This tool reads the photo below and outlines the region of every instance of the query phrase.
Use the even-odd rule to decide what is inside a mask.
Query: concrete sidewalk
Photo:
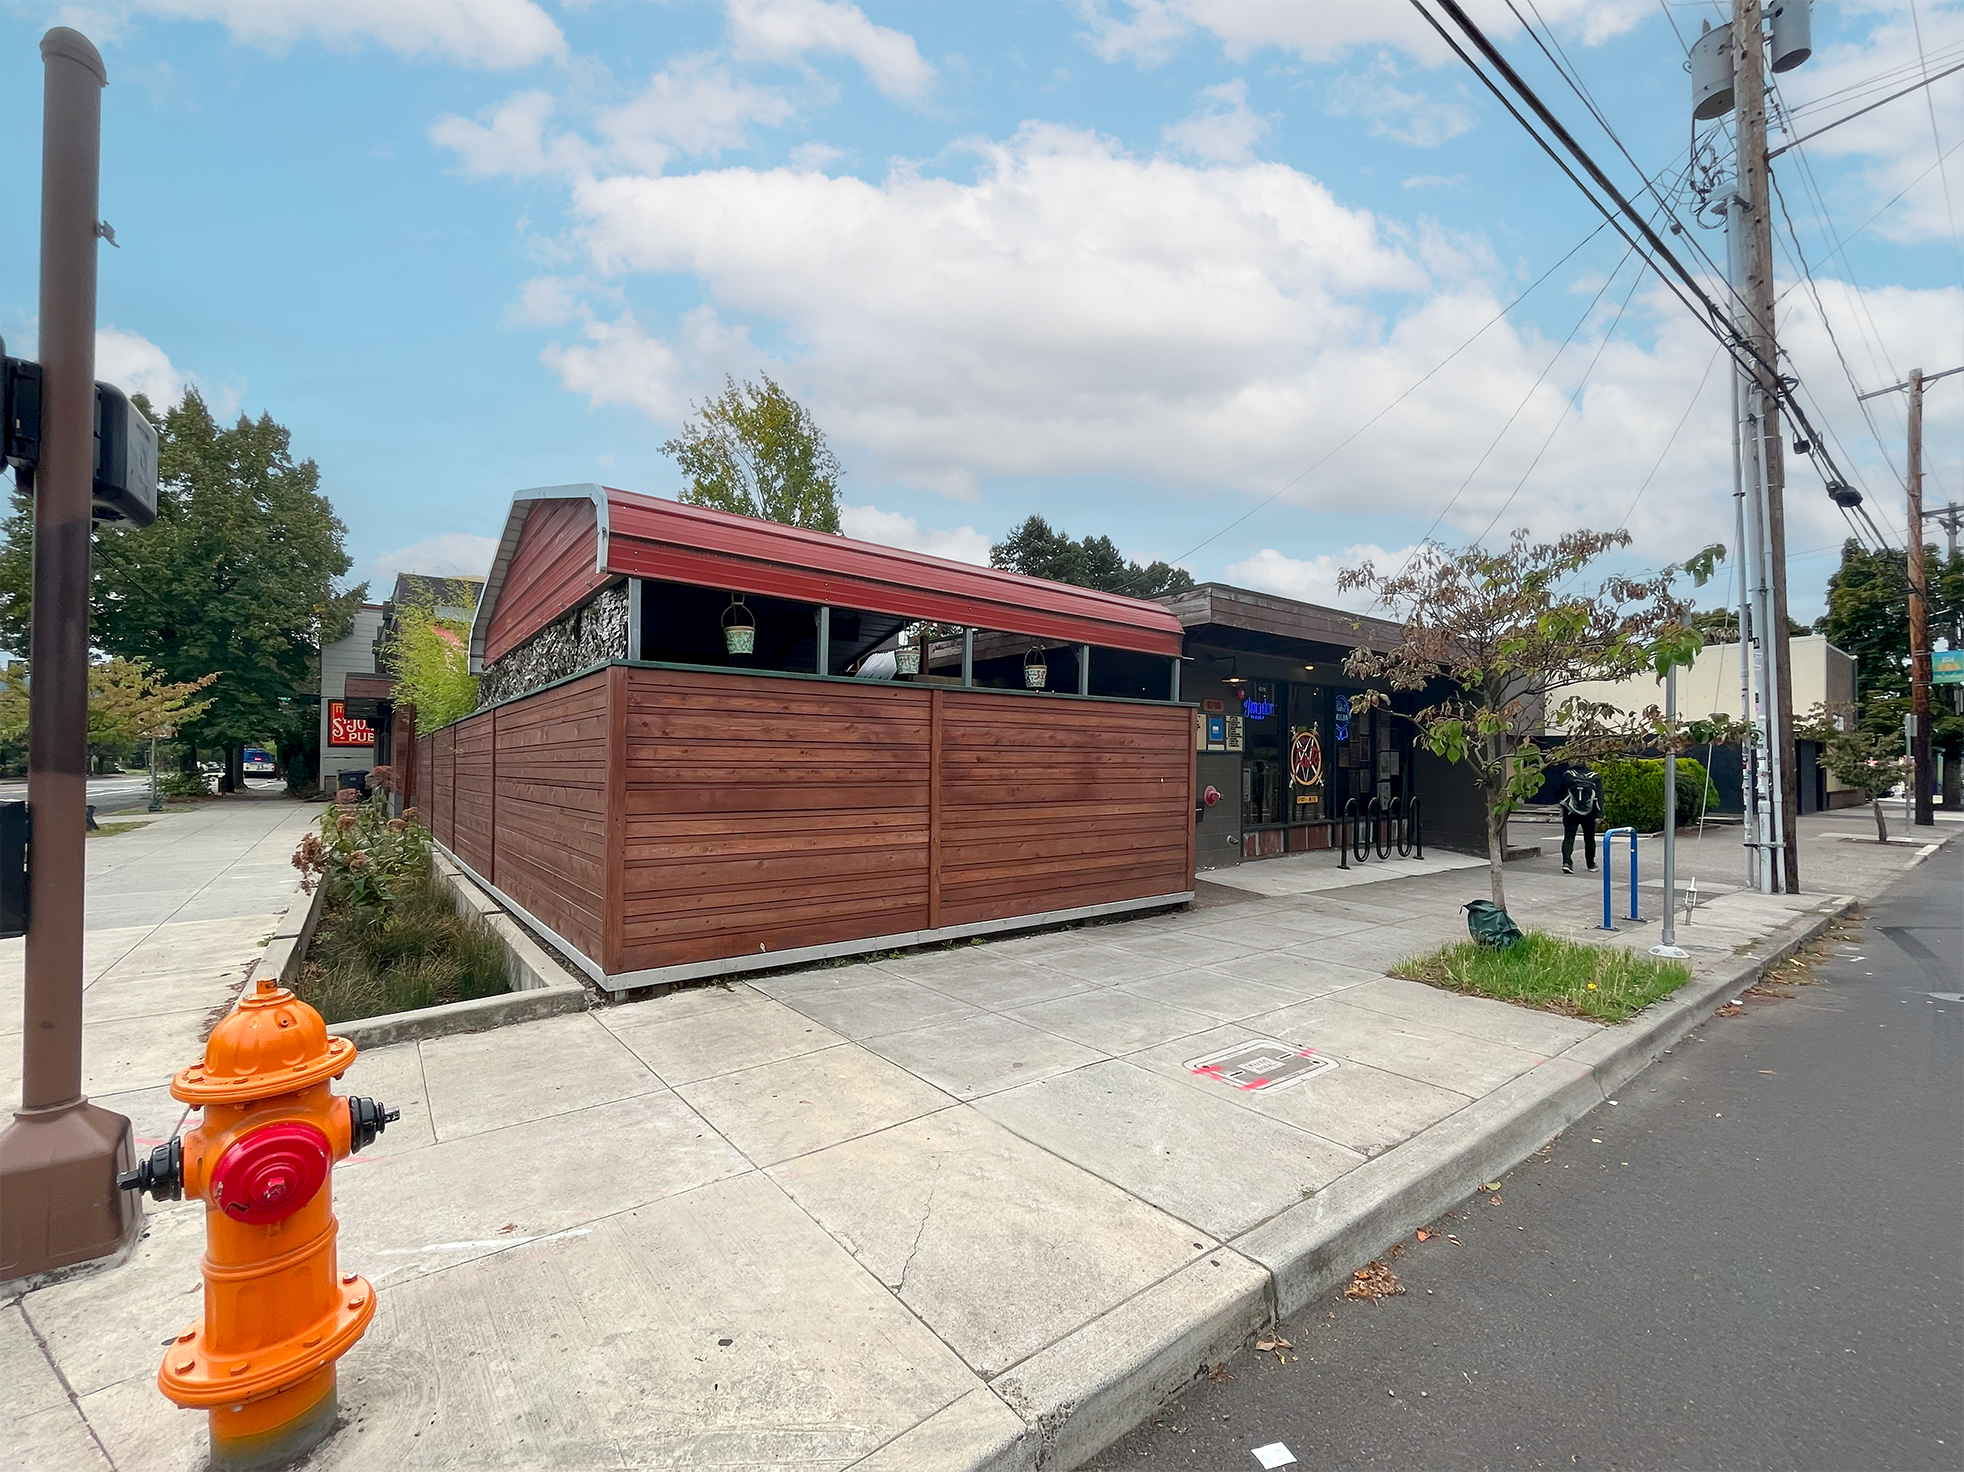
[[[97,1103],[130,1117],[140,1152],[173,1135],[186,1111],[164,1088],[172,1072],[199,1057],[214,1010],[229,1005],[298,889],[300,875],[288,862],[301,834],[320,816],[321,806],[254,791],[184,811],[141,816],[141,828],[88,840],[84,968],[84,1089]],[[0,1097],[11,1110],[20,1099],[24,938],[0,941]]]
[[[1385,978],[1396,959],[1465,934],[1457,905],[1487,891],[1478,869],[1399,876],[1399,860],[1335,894],[1306,891],[1325,855],[1249,865],[1302,892],[1265,895],[1208,883],[1203,905],[1180,913],[791,973],[363,1054],[343,1085],[402,1108],[402,1122],[335,1176],[343,1263],[378,1285],[377,1323],[341,1365],[343,1428],[309,1463],[315,1468],[1019,1468],[1075,1466],[1210,1364],[1598,1102],[1781,945],[1914,864],[1920,850],[1846,841],[1868,817],[1807,819],[1806,861],[1835,887],[1786,898],[1736,892],[1737,832],[1684,845],[1710,901],[1679,934],[1699,973],[1688,992],[1615,1029]],[[135,1258],[113,1272],[31,1293],[0,1320],[0,1370],[18,1390],[9,1437],[29,1465],[178,1469],[202,1465],[203,1418],[169,1407],[153,1384],[160,1345],[196,1314],[203,1214],[196,1204],[156,1208]],[[1524,923],[1586,937],[1601,915],[1595,876],[1563,878],[1553,853],[1509,867],[1510,907]],[[1335,1065],[1291,1087],[1246,1090],[1191,1065],[1253,1039],[1271,1039]],[[1655,919],[1605,941],[1652,945]]]

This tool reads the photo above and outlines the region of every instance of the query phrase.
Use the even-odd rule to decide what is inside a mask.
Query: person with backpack
[[[1586,865],[1591,872],[1596,869],[1596,826],[1602,807],[1600,779],[1585,764],[1570,770],[1566,776],[1560,802],[1563,826],[1562,867],[1563,874],[1573,874],[1573,856],[1577,831],[1583,833]]]

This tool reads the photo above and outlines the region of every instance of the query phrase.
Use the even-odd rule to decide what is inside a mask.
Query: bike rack
[[[1638,906],[1638,833],[1634,826],[1611,828],[1602,835],[1603,851],[1603,923],[1600,929],[1614,932],[1612,890],[1613,857],[1614,847],[1612,840],[1619,834],[1627,833],[1629,838],[1629,907],[1628,920],[1641,921]]]
[[[1370,844],[1374,849],[1378,860],[1388,860],[1391,851],[1390,832],[1391,819],[1381,799],[1374,796],[1367,807],[1367,815],[1370,821]]]

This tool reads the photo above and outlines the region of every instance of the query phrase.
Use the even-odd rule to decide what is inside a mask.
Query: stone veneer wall
[[[625,659],[628,651],[628,592],[625,582],[606,589],[585,604],[552,623],[487,668],[479,681],[478,706],[482,709],[609,660]]]

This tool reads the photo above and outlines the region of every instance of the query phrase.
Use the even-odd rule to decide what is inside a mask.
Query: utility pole
[[[1949,503],[1944,507],[1926,511],[1922,514],[1926,520],[1935,520],[1946,529],[1949,558],[1955,559],[1959,554],[1959,531],[1964,524],[1964,507],[1956,503]]]
[[[1928,608],[1923,532],[1922,469],[1923,372],[1913,367],[1908,376],[1907,515],[1907,574],[1909,586],[1909,636],[1914,730],[1911,745],[1915,826],[1934,826],[1931,795],[1932,755],[1930,725],[1931,662],[1929,657]]]
[[[117,1255],[132,1244],[142,1216],[132,1196],[116,1188],[116,1174],[134,1163],[129,1119],[89,1103],[82,1093],[82,1046],[87,694],[92,496],[95,467],[96,392],[94,383],[101,94],[107,75],[98,50],[80,32],[57,26],[43,36],[44,93],[39,322],[43,379],[41,451],[35,472],[30,707],[29,809],[32,822],[31,876],[25,953],[22,1105],[0,1137],[0,1280],[22,1280]]]
[[[1766,607],[1768,661],[1767,718],[1773,790],[1769,795],[1777,817],[1775,834],[1781,850],[1773,890],[1790,893],[1799,890],[1797,785],[1795,772],[1784,506],[1783,436],[1780,427],[1774,306],[1775,288],[1767,138],[1765,60],[1760,0],[1733,0],[1730,45],[1733,54],[1737,139],[1737,183],[1742,202],[1743,336],[1757,358],[1753,367],[1755,448],[1761,485],[1763,526],[1760,539],[1769,591]]]

